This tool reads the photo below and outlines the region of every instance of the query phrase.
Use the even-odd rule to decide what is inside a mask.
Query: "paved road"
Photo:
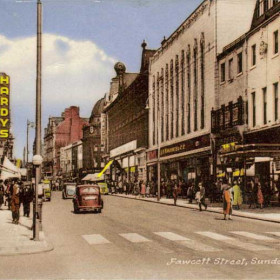
[[[232,221],[221,221],[222,215],[128,199],[109,196],[104,197],[105,207],[102,214],[73,214],[72,200],[61,200],[61,192],[54,192],[52,201],[44,203],[44,231],[54,245],[55,251],[41,254],[24,256],[4,257],[0,258],[0,279],[7,279],[63,279],[67,278],[90,279],[246,279],[279,279],[280,267],[280,229],[279,224],[236,218]],[[278,264],[255,264],[259,260],[275,261],[278,257]]]

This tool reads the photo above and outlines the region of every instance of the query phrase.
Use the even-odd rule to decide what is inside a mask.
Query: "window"
[[[181,52],[181,134],[184,135],[185,133],[185,53],[183,49]]]
[[[204,53],[204,43],[202,43],[201,46],[201,116],[200,114],[201,122],[201,129],[203,129],[205,125],[205,120],[204,122],[205,114],[205,94],[205,65],[204,60],[205,62]]]
[[[165,69],[161,68],[161,72],[160,85],[161,89],[160,91],[161,97],[161,142],[165,141],[164,140],[164,70]]]
[[[232,80],[233,78],[233,59],[232,57],[229,61],[229,69],[228,70],[229,80]]]
[[[279,0],[273,0],[273,6],[277,4],[278,4]]]
[[[278,120],[278,83],[274,83],[273,87],[274,89],[274,117],[275,121]]]
[[[222,63],[221,66],[221,82],[225,82],[225,63]]]
[[[178,137],[179,135],[179,59],[178,55],[176,55],[175,62],[175,81],[176,99],[176,111],[175,128],[175,136]]]
[[[263,93],[263,121],[264,125],[267,124],[267,89],[265,88],[262,89]]]
[[[153,145],[155,145],[155,76],[153,76],[152,94],[152,102],[153,100],[152,107],[152,120],[153,136]]]
[[[269,9],[269,5],[267,4],[269,4],[268,1],[269,0],[263,0],[263,2],[264,12],[265,12]]]
[[[194,131],[196,131],[198,129],[197,124],[197,108],[198,102],[197,98],[198,92],[198,83],[197,62],[197,48],[195,48],[194,51],[194,56],[193,54],[194,62],[194,95],[194,114]]]
[[[238,52],[237,58],[238,62],[237,65],[238,69],[237,70],[238,74],[243,72],[243,61],[242,52],[240,52],[239,54]]]
[[[274,40],[274,54],[277,54],[278,52],[278,31],[279,30],[275,31],[273,36]]]
[[[166,106],[166,140],[169,140],[169,83],[168,78],[169,80],[168,69],[168,64],[166,64],[165,75],[165,84],[166,98],[166,102],[165,100]]]
[[[251,58],[252,58],[251,62],[252,66],[256,65],[256,45],[253,45],[251,48]]]
[[[191,98],[191,75],[190,52],[189,52],[187,56],[187,76],[188,92],[188,96],[187,115],[188,113],[187,120],[187,132],[190,133],[191,131]]]
[[[252,95],[252,124],[254,128],[256,125],[256,103],[255,92],[254,92],[250,95]]]
[[[170,105],[171,121],[170,119],[171,123],[171,128],[170,126],[171,134],[171,140],[173,137],[173,129],[174,123],[173,125],[174,117],[174,108],[173,104],[174,100],[173,95],[174,97],[174,86],[173,82],[174,84],[173,75],[173,60],[171,60],[170,63]]]

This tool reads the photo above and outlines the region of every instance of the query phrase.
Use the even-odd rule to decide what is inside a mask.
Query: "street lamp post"
[[[35,151],[36,155],[33,158],[33,164],[36,168],[35,183],[35,202],[33,214],[33,239],[38,242],[39,238],[39,225],[41,228],[39,217],[39,212],[38,199],[38,193],[39,183],[41,179],[41,166],[42,162],[41,151],[41,77],[42,67],[41,63],[42,41],[42,4],[40,0],[38,0],[37,3],[37,56],[36,79],[36,126]]]

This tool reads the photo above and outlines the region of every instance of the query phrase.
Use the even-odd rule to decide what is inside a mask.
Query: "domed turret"
[[[125,65],[123,65],[125,64],[121,62],[117,62],[114,67],[114,68],[116,72],[117,76],[123,75],[125,73],[126,69]]]

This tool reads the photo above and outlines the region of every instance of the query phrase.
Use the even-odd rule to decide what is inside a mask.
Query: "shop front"
[[[160,157],[157,156],[158,150],[149,151],[147,154],[147,158],[148,180],[151,181],[157,182],[158,168],[160,168],[160,176],[161,182],[166,182],[169,180],[174,180],[176,181],[183,180],[187,183],[193,183],[197,185],[200,180],[206,183],[210,180],[211,160],[210,138],[210,134],[208,134],[177,143],[160,148]]]

